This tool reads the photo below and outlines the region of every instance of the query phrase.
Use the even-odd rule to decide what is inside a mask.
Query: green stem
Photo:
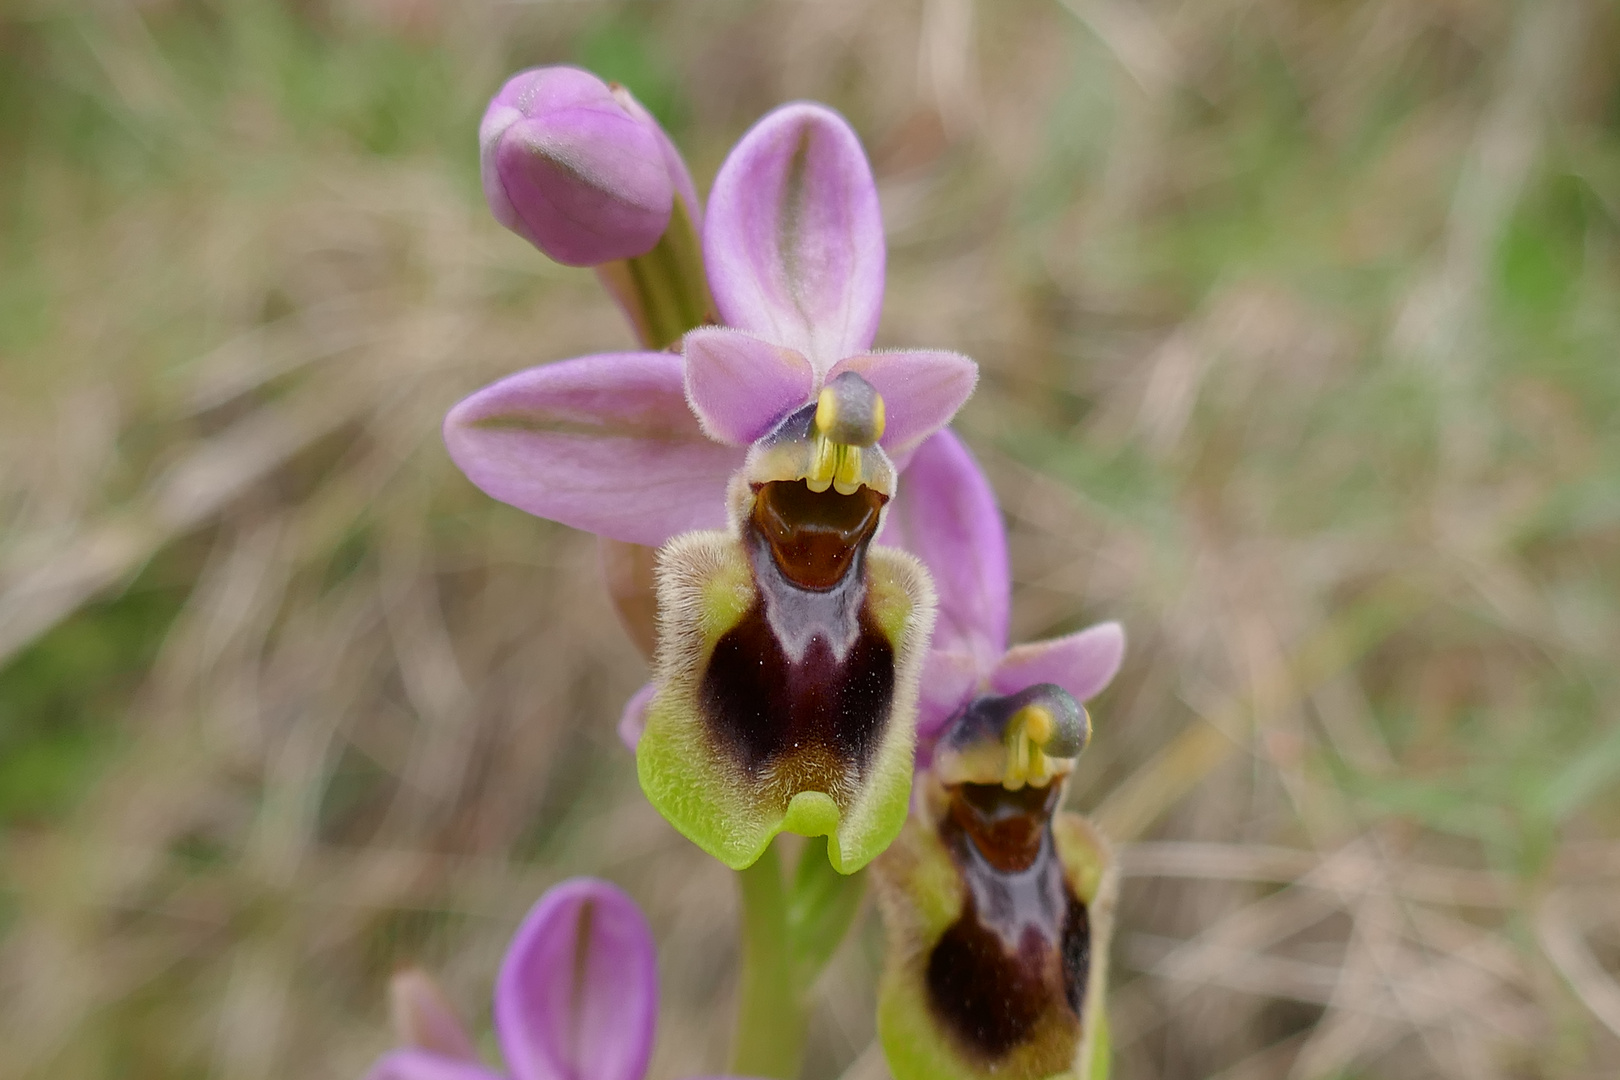
[[[731,1072],[737,1075],[792,1080],[799,1074],[807,1033],[807,1019],[788,921],[789,907],[777,845],[771,845],[754,865],[738,873],[743,909],[742,970],[739,991],[738,1016]]]
[[[658,351],[673,346],[688,331],[712,321],[712,299],[708,291],[699,238],[684,202],[676,198],[669,225],[657,244],[644,255],[597,266],[598,277],[625,312],[644,347]]]

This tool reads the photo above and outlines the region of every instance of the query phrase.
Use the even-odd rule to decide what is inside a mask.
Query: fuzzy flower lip
[[[683,162],[655,121],[624,89],[610,86],[591,73],[567,65],[529,69],[511,78],[493,98],[480,125],[481,173],[488,203],[496,219],[560,263],[586,267],[644,254],[655,245],[669,223],[675,196],[681,194],[695,215],[695,201]]]
[[[884,245],[875,184],[855,133],[839,115],[821,106],[798,104],[775,110],[743,137],[720,170],[703,224],[706,269],[725,327],[703,327],[686,334],[681,353],[602,353],[521,371],[469,396],[448,414],[443,434],[452,459],[483,491],[530,513],[617,540],[657,547],[681,532],[725,527],[727,480],[743,465],[747,449],[846,372],[857,373],[878,393],[885,414],[879,446],[900,466],[927,436],[947,423],[975,388],[977,366],[965,356],[943,351],[871,351],[883,290]]]
[[[384,1055],[365,1080],[512,1080],[643,1080],[651,1054],[658,1007],[656,949],[650,927],[632,899],[609,882],[582,878],[569,880],[548,891],[530,911],[514,937],[497,978],[494,1000],[494,1024],[508,1073],[488,1069],[470,1054],[410,1048]]]
[[[934,579],[939,602],[936,626],[922,680],[918,727],[919,743],[926,749],[960,710],[981,693],[1015,694],[1037,684],[1055,684],[1081,703],[1098,693],[1112,680],[1122,662],[1125,638],[1118,622],[1105,622],[1064,637],[1007,648],[1010,575],[1005,534],[993,489],[965,446],[948,430],[940,430],[920,446],[908,465],[905,488],[895,502],[879,542],[905,548],[920,557]]]

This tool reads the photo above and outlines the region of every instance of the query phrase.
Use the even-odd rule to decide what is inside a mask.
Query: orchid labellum
[[[1104,624],[1055,641],[1006,648],[1008,580],[1005,540],[992,490],[970,455],[949,432],[940,432],[913,459],[906,498],[890,520],[887,536],[909,544],[935,572],[939,617],[926,666],[918,789],[905,831],[874,865],[889,941],[879,1007],[879,1032],[895,1080],[1039,1080],[1059,1074],[1089,1080],[1106,1071],[1105,968],[1117,872],[1107,842],[1082,817],[1060,810],[1072,767],[1090,739],[1090,719],[1081,702],[1104,688],[1118,668],[1124,637],[1117,624]]]

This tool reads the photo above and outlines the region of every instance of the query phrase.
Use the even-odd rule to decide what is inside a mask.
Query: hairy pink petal
[[[529,369],[480,390],[454,407],[445,420],[444,438],[452,460],[487,494],[539,516],[626,542],[657,546],[676,533],[725,526],[724,494],[730,474],[742,464],[742,452],[707,439],[685,402],[681,358],[667,353],[598,354]]]
[[[923,350],[882,351],[847,358],[837,363],[829,374],[830,379],[845,371],[856,371],[879,392],[885,403],[886,424],[881,443],[893,456],[905,455],[947,424],[974,391],[978,375],[977,366],[969,357],[950,352]]]
[[[802,352],[822,374],[838,359],[867,348],[875,335],[883,295],[885,252],[880,209],[872,173],[857,136],[841,116],[821,105],[799,102],[778,108],[758,122],[731,151],[711,190],[704,236],[705,260],[712,292],[723,322]]]
[[[651,931],[637,905],[617,887],[596,879],[571,879],[549,890],[528,914],[510,946],[497,981],[494,1004],[495,1025],[504,1056],[515,1080],[642,1080],[651,1052],[657,1009],[656,953]]]
[[[1118,622],[1105,622],[1064,637],[1018,646],[1009,651],[997,667],[991,678],[992,690],[1002,694],[1014,693],[1039,683],[1053,683],[1068,691],[1076,700],[1082,702],[1094,696],[1107,686],[1119,669],[1122,660],[1125,642],[1123,629]]]
[[[683,345],[687,400],[706,433],[714,440],[743,448],[770,432],[788,414],[812,399],[816,386],[815,372],[803,355],[795,350],[771,344],[743,331],[714,327],[697,329],[686,335]]]
[[[963,443],[949,429],[941,429],[918,447],[904,473],[879,542],[909,550],[923,561],[935,583],[939,606],[931,649],[967,656],[980,677],[986,676],[1007,646],[1010,581],[1006,537],[1000,513],[990,484]]]
[[[952,718],[978,694],[987,673],[983,658],[966,651],[932,648],[926,658],[920,686],[917,731],[919,768],[927,767],[927,752]]]

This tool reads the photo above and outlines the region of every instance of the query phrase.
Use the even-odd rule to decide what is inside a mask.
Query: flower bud
[[[676,190],[662,131],[622,88],[611,87],[592,74],[573,67],[555,66],[528,70],[513,77],[491,101],[480,128],[481,168],[485,194],[496,219],[561,264],[591,266],[642,255],[654,248],[669,222]]]

